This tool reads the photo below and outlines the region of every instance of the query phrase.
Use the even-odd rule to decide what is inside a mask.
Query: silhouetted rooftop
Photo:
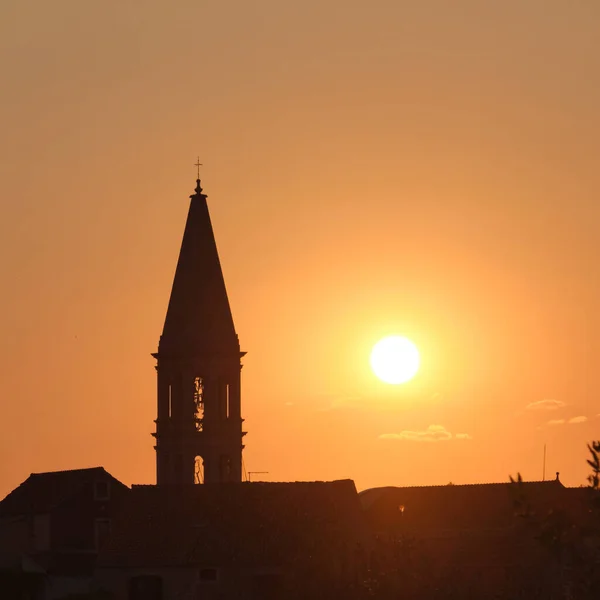
[[[111,537],[99,558],[99,566],[180,566],[196,564],[220,565],[278,565],[292,561],[301,553],[326,552],[344,543],[356,543],[367,531],[354,484],[351,480],[328,482],[207,484],[192,486],[133,486],[125,505],[114,525]]]
[[[568,489],[557,479],[548,481],[522,482],[522,484],[498,483],[412,487],[390,487],[374,488],[362,491],[359,495],[362,507],[369,513],[371,522],[381,525],[393,519],[404,528],[413,532],[435,529],[470,529],[507,527],[513,525],[516,512],[516,503],[523,501],[544,511],[566,506],[567,497],[563,492]]]
[[[0,503],[0,516],[5,516],[27,514],[41,514],[46,513],[77,492],[84,486],[95,481],[100,477],[109,477],[115,481],[118,481],[102,467],[38,473],[33,473],[22,483],[5,497]]]

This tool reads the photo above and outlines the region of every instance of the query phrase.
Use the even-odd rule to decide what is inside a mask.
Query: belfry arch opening
[[[230,385],[226,384],[225,395],[225,399],[226,413],[225,415],[227,419],[230,417]]]
[[[194,484],[204,484],[204,459],[200,456],[196,456],[194,462]]]
[[[195,416],[194,414],[196,430],[201,431],[203,430],[204,410],[204,388],[203,381],[201,377],[194,377],[194,396]]]

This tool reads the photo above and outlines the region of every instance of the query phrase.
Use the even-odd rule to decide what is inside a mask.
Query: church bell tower
[[[243,420],[241,416],[241,359],[245,353],[241,352],[230,308],[207,204],[207,197],[198,178],[195,192],[192,196],[163,330],[155,357],[157,361],[157,407],[156,431],[157,484],[176,484],[240,482],[242,478]]]

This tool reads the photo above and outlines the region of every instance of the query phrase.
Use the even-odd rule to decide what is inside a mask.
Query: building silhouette
[[[0,502],[0,599],[52,600],[88,592],[99,550],[111,535],[113,519],[121,511],[123,501],[132,493],[130,489],[101,467],[32,474]]]
[[[348,598],[348,590],[367,574],[367,552],[370,536],[354,483],[350,480],[328,482],[252,482],[186,486],[133,486],[114,524],[114,534],[100,552],[96,566],[95,580],[97,586],[112,593],[114,600],[279,600],[335,598]]]
[[[242,353],[234,325],[206,199],[198,178],[195,192],[192,196],[166,317],[157,352],[152,355],[156,358],[158,407],[155,434],[156,442],[157,480],[158,485],[227,482],[240,482],[242,478],[242,441],[245,434],[242,430],[240,377]]]

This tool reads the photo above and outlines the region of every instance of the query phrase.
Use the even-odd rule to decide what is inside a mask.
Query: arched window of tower
[[[204,407],[204,394],[203,396],[204,388],[203,381],[201,377],[195,377],[194,382],[194,393],[195,415],[195,419],[196,427],[197,431],[203,431]]]
[[[204,459],[200,456],[196,456],[194,464],[194,484],[204,484]]]

